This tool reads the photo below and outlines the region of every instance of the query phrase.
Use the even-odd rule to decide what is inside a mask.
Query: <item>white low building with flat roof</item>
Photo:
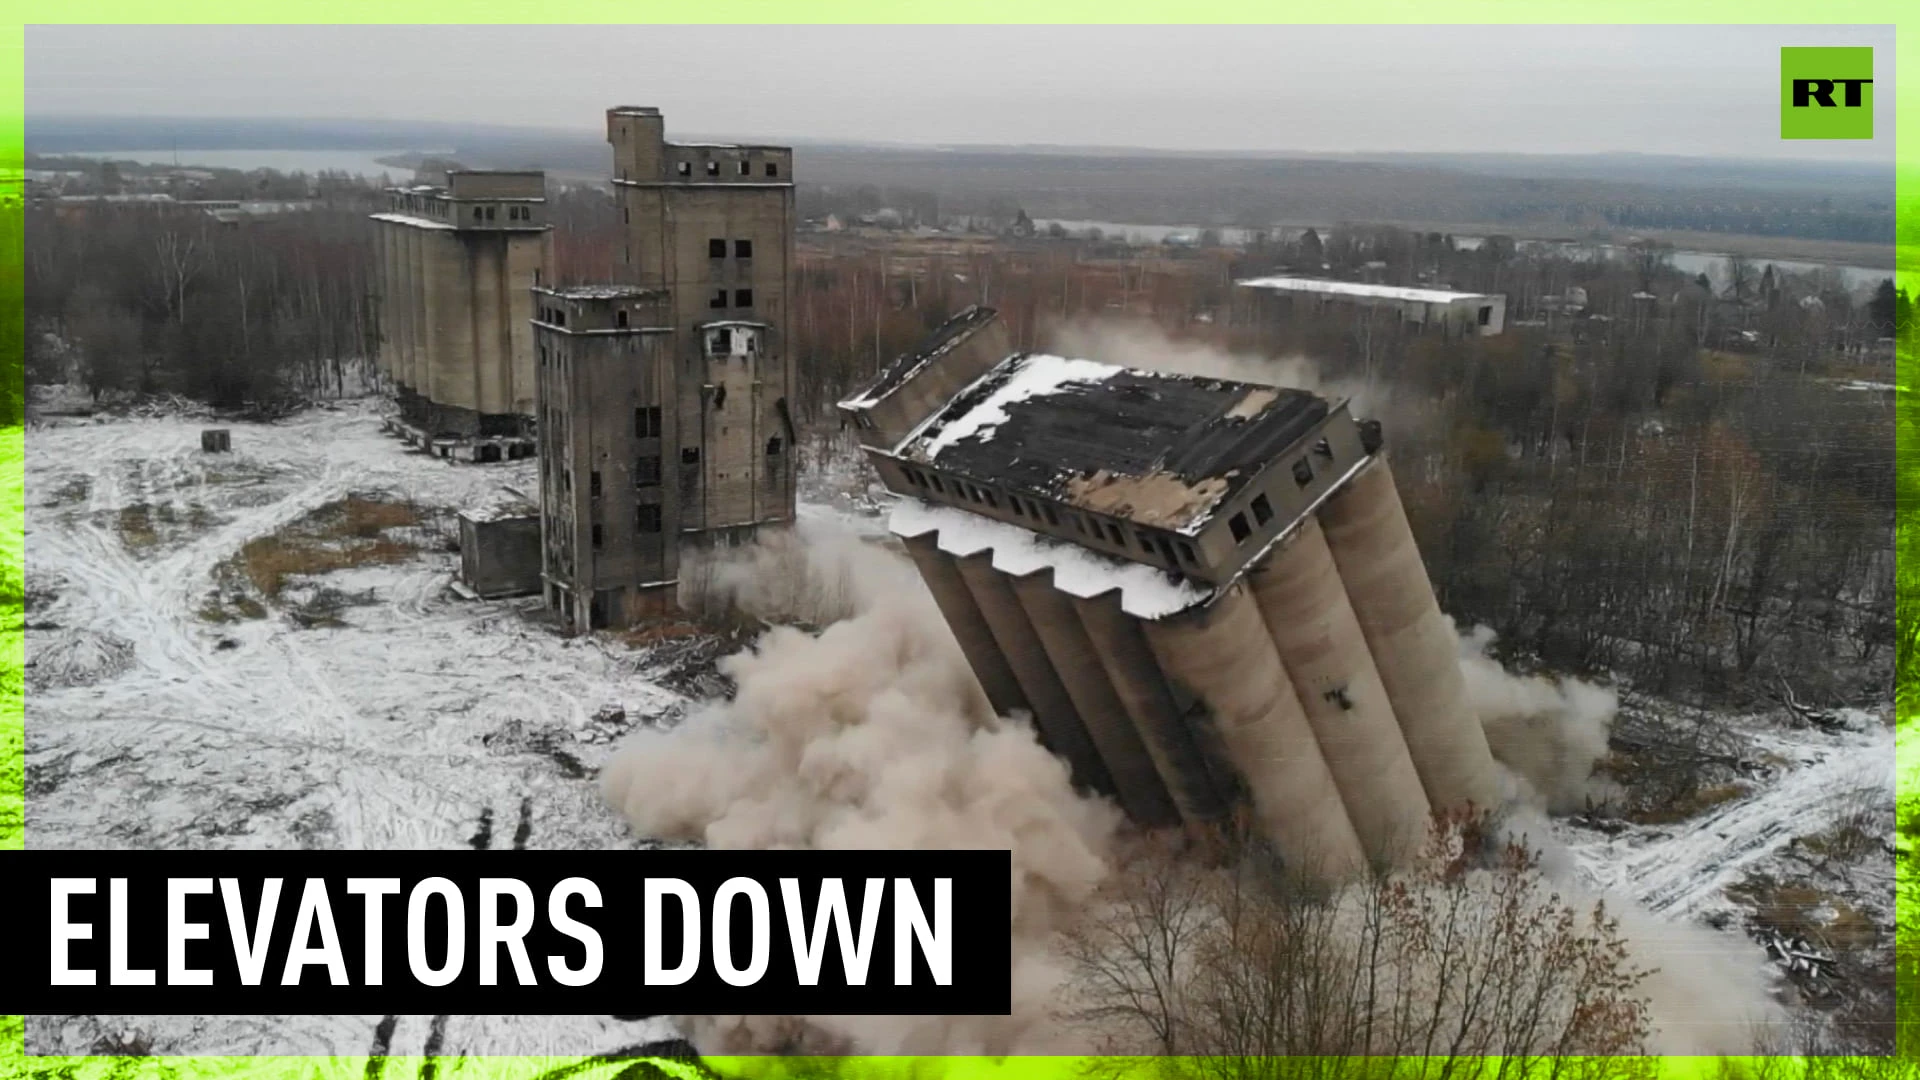
[[[1339,303],[1396,309],[1405,321],[1484,336],[1497,335],[1505,330],[1506,297],[1502,294],[1467,293],[1433,288],[1391,286],[1329,279],[1282,276],[1270,276],[1236,281],[1243,297],[1255,298],[1251,307],[1256,313],[1273,312],[1272,299],[1291,305],[1305,300],[1320,306]]]

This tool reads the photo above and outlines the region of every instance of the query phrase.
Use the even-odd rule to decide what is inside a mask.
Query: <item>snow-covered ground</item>
[[[537,601],[463,601],[448,589],[458,556],[430,545],[412,560],[327,574],[325,585],[363,598],[340,613],[345,626],[306,629],[277,609],[261,618],[209,621],[209,601],[231,602],[215,571],[244,547],[354,493],[446,510],[494,500],[503,485],[531,492],[535,465],[464,466],[415,454],[384,434],[372,403],[350,403],[273,424],[232,424],[232,454],[202,454],[199,421],[182,417],[63,421],[34,429],[27,441],[28,843],[47,848],[631,848],[645,846],[601,799],[590,774],[634,723],[677,713],[688,701],[648,678],[648,656],[602,638],[563,639],[540,620]],[[1856,713],[1847,729],[1795,728],[1763,717],[1735,721],[1747,755],[1768,765],[1747,793],[1682,824],[1600,830],[1557,821],[1552,828],[1591,885],[1630,896],[1668,919],[1719,919],[1733,935],[1742,922],[1726,889],[1756,872],[1786,875],[1797,839],[1816,835],[1860,810],[1863,789],[1892,797],[1895,733],[1872,716]],[[582,1054],[620,1050],[674,1036],[667,1024],[598,1017],[30,1017],[27,1028],[32,1053],[83,1053],[128,1031],[161,1054]],[[838,454],[803,485],[802,517],[835,517],[876,535],[886,531],[857,456]],[[1891,926],[1892,857],[1864,860],[1849,903]],[[622,705],[624,722],[595,720],[604,704]]]
[[[1832,733],[1812,726],[1794,729],[1755,718],[1744,719],[1741,733],[1749,756],[1769,762],[1775,776],[1757,781],[1749,795],[1725,802],[1690,820],[1675,825],[1631,827],[1615,836],[1563,822],[1556,829],[1576,854],[1583,876],[1599,887],[1634,897],[1649,911],[1672,918],[1692,918],[1728,909],[1724,889],[1751,871],[1764,868],[1796,839],[1816,835],[1875,798],[1891,813],[1895,778],[1893,730],[1870,713],[1852,712],[1850,728]]]
[[[463,467],[409,452],[384,434],[372,405],[356,403],[274,424],[231,424],[232,454],[202,454],[197,421],[175,418],[69,422],[35,429],[28,440],[28,844],[42,848],[629,848],[640,846],[587,777],[625,728],[592,719],[603,704],[623,704],[629,724],[684,703],[640,674],[645,657],[601,640],[562,638],[531,618],[537,603],[462,601],[448,590],[458,556],[432,550],[409,562],[328,574],[327,585],[353,594],[373,589],[373,603],[346,608],[343,628],[303,629],[279,613],[217,624],[202,617],[217,566],[245,545],[353,492],[379,492],[401,501],[452,508],[487,499],[503,483],[529,491],[533,466]],[[160,1053],[358,1054],[373,1048],[382,1016],[345,1017],[91,1018],[60,1024],[29,1020],[34,1052],[84,1051],[116,1025],[140,1030]],[[386,1042],[394,1054],[422,1054],[431,1040],[442,1053],[572,1054],[629,1047],[673,1034],[663,1023],[620,1023],[608,1017],[407,1017],[395,1018]],[[128,534],[121,512],[147,506],[143,532]]]
[[[1767,942],[1782,921],[1831,933],[1841,950],[1815,939],[1797,947],[1834,961],[1837,966],[1811,969],[1795,964],[1798,990],[1786,989],[1789,956],[1774,956],[1784,1001],[1816,1004],[1822,1017],[1837,1008],[1859,1023],[1858,1007],[1844,1003],[1878,999],[1890,1002],[1895,915],[1895,730],[1879,715],[1860,710],[1841,710],[1844,727],[1793,726],[1774,716],[1727,717],[1745,760],[1762,768],[1742,781],[1747,792],[1676,824],[1599,827],[1564,818],[1552,823],[1552,831],[1573,855],[1575,872],[1589,886],[1632,899],[1657,918],[1708,926],[1732,937],[1754,935]],[[1776,906],[1788,895],[1817,901],[1805,910]]]

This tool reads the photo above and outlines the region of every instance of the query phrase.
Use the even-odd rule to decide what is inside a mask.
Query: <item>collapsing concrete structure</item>
[[[1410,853],[1423,840],[1432,809],[1494,805],[1499,792],[1488,743],[1468,703],[1451,626],[1439,610],[1381,449],[1378,426],[1357,422],[1345,405],[1301,390],[1126,369],[1085,360],[1009,352],[993,312],[969,308],[884,372],[867,391],[842,403],[886,486],[901,496],[890,528],[905,543],[989,700],[1000,713],[1029,712],[1045,744],[1069,763],[1077,785],[1111,795],[1143,826],[1208,825],[1248,799],[1262,832],[1291,867],[1337,880]]]
[[[529,429],[535,409],[531,288],[541,283],[549,245],[543,172],[453,171],[445,186],[416,186],[389,191],[389,212],[373,215],[379,224],[380,339],[379,368],[392,383],[400,414],[388,425],[408,440],[444,457],[483,462],[531,456],[534,448]]]

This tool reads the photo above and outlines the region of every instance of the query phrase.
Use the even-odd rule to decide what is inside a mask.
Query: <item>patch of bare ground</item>
[[[731,698],[736,690],[732,679],[719,669],[721,659],[749,646],[765,625],[744,620],[718,622],[682,615],[645,621],[617,635],[628,647],[644,654],[640,662],[650,681],[693,699]]]
[[[1633,808],[1624,816],[1634,824],[1649,825],[1674,824],[1692,819],[1716,807],[1743,797],[1752,790],[1743,783],[1720,783],[1701,786],[1677,794],[1660,805],[1644,805]]]
[[[1608,782],[1613,793],[1607,805],[1595,809],[1595,816],[1642,825],[1669,825],[1687,821],[1751,794],[1756,781],[1765,781],[1786,762],[1748,753],[1723,719],[1708,711],[1628,697],[1624,700],[1609,735],[1609,753],[1596,764],[1595,774]]]
[[[397,501],[378,494],[354,494],[318,508],[276,532],[252,540],[214,570],[217,586],[197,613],[202,620],[215,624],[265,617],[270,606],[281,607],[304,626],[339,626],[344,609],[371,601],[369,596],[322,587],[296,602],[288,598],[292,583],[358,567],[392,565],[407,562],[424,550],[438,548],[446,526],[439,513],[410,502]]]
[[[1781,859],[1726,888],[1726,896],[1745,910],[1745,929],[1771,954],[1793,995],[1810,1010],[1809,1018],[1821,1026],[1824,1043],[1854,1051],[1885,1052],[1893,1047],[1895,1024],[1896,937],[1892,899],[1895,853],[1889,838],[1892,811],[1883,788],[1864,784],[1836,818],[1818,831],[1794,838]]]
[[[105,520],[128,552],[137,557],[145,557],[181,543],[221,523],[221,518],[197,501],[181,503],[162,501],[151,503],[135,503],[114,511],[104,511],[94,517],[96,521]]]

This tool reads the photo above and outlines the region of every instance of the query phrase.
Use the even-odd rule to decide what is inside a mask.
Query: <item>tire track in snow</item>
[[[1777,780],[1746,797],[1722,805],[1696,819],[1668,828],[1651,838],[1644,832],[1602,842],[1575,843],[1575,852],[1585,877],[1609,890],[1632,896],[1651,912],[1683,918],[1719,897],[1725,888],[1741,879],[1748,869],[1774,855],[1795,838],[1815,834],[1832,825],[1864,784],[1884,784],[1892,801],[1894,746],[1893,732],[1877,728],[1869,732],[1796,738],[1788,746],[1804,755],[1799,764],[1785,768]]]
[[[236,454],[201,459],[195,421],[125,421],[39,430],[28,449],[30,477],[88,478],[86,513],[32,513],[28,525],[30,565],[67,579],[48,614],[72,630],[121,633],[139,642],[134,667],[113,680],[37,695],[29,722],[29,763],[77,755],[72,777],[50,795],[36,797],[35,844],[56,847],[257,847],[301,842],[299,815],[359,799],[361,825],[342,819],[316,841],[328,847],[464,847],[481,806],[497,807],[494,847],[632,847],[633,841],[590,784],[567,779],[539,752],[494,752],[478,740],[505,721],[574,732],[603,700],[656,704],[679,696],[637,682],[632,663],[596,643],[567,643],[521,622],[508,605],[454,603],[441,594],[451,562],[441,551],[374,577],[383,596],[344,630],[295,630],[280,617],[210,628],[197,615],[217,566],[247,544],[357,490],[383,490],[433,506],[453,506],[513,475],[407,455],[378,433],[370,415],[316,412],[289,424],[233,425]],[[676,1035],[665,1022],[620,1022],[608,1017],[367,1016],[125,1017],[123,1027],[149,1032],[159,1053],[369,1055],[370,1080],[401,1080],[388,1063],[432,1049],[439,1080],[456,1073],[462,1055],[615,1053]],[[223,520],[146,559],[126,551],[110,514],[163,493],[172,501],[197,500]],[[224,812],[249,824],[239,833],[201,832],[205,819]],[[222,484],[212,473],[235,468],[269,475],[264,483]],[[215,650],[222,635],[240,639],[239,649]],[[37,1053],[49,1029],[32,1020]]]

